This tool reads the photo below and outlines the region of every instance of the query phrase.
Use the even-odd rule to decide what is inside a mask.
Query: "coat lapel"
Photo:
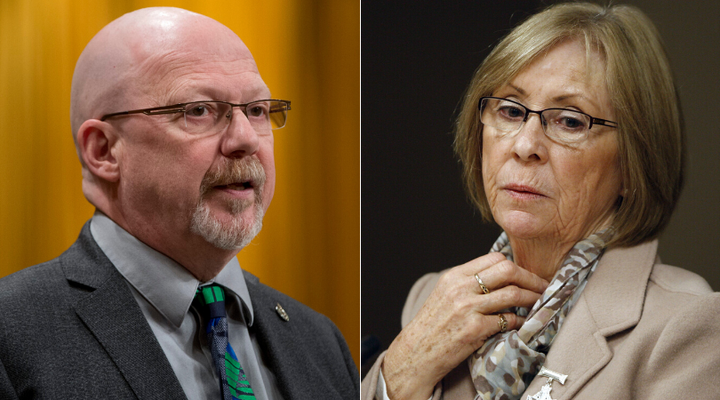
[[[152,399],[185,398],[184,392],[151,329],[144,317],[125,280],[105,256],[93,240],[87,223],[82,229],[79,239],[66,253],[62,261],[66,277],[79,292],[75,308],[77,314],[105,350],[133,391],[138,399]]]
[[[308,336],[314,334],[307,328],[308,321],[304,318],[305,311],[296,308],[297,303],[285,296],[260,284],[258,278],[243,270],[254,310],[254,321],[251,329],[262,349],[263,357],[268,367],[275,374],[280,391],[285,399],[343,398],[328,377],[327,371],[310,361],[318,358],[309,352],[322,352],[321,348],[316,347],[308,348],[307,344],[312,342]],[[287,313],[289,320],[284,320],[274,308],[279,303]]]
[[[282,302],[270,297],[268,293],[260,286],[257,278],[249,273],[245,273],[246,280],[253,307],[254,319],[252,328],[267,360],[269,368],[276,376],[277,382],[284,398],[290,399],[302,392],[303,388],[297,387],[298,376],[303,376],[302,371],[297,371],[294,366],[298,364],[298,351],[294,338],[296,334],[296,326],[297,322],[291,310],[287,310],[290,321],[283,320],[274,310],[275,304],[279,303],[285,307]]]
[[[612,249],[605,253],[579,300],[571,311],[555,339],[544,365],[547,369],[569,375],[564,385],[554,381],[551,394],[553,399],[570,399],[594,376],[606,366],[612,358],[612,352],[608,345],[608,338],[618,333],[635,326],[641,318],[647,284],[656,257],[657,240],[631,248]],[[531,395],[537,394],[548,379],[537,375],[524,393]]]

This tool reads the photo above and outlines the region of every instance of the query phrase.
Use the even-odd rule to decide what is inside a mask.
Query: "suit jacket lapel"
[[[552,386],[552,398],[557,399],[570,399],[594,376],[612,360],[612,354],[607,341],[611,336],[635,326],[641,317],[647,284],[656,256],[657,240],[632,248],[611,249],[605,253],[578,302],[571,311],[555,339],[548,355],[544,366],[550,370],[568,375],[565,385],[555,382]],[[530,395],[537,393],[548,379],[537,375],[525,392]]]
[[[300,388],[296,387],[297,376],[302,376],[302,371],[294,371],[293,366],[298,362],[297,357],[297,348],[293,347],[296,321],[292,317],[292,312],[290,312],[290,321],[284,321],[274,312],[275,303],[259,285],[258,279],[249,273],[245,273],[246,280],[253,307],[254,319],[252,330],[262,349],[264,358],[266,358],[269,367],[276,376],[277,382],[284,398],[291,399],[300,392]]]
[[[63,259],[63,269],[68,280],[80,291],[75,308],[76,313],[104,348],[134,392],[138,399],[152,399],[185,398],[184,393],[168,361],[133,296],[127,283],[102,252],[92,238],[88,222],[84,227],[77,242],[68,250]]]
[[[309,331],[305,330],[301,312],[292,308],[294,304],[287,301],[281,294],[260,285],[258,280],[254,275],[244,272],[254,311],[254,322],[251,329],[254,333],[263,352],[263,358],[276,376],[278,385],[282,394],[285,399],[306,398],[332,398],[336,390],[328,379],[326,372],[317,370],[315,364],[309,362],[308,351],[323,351],[317,348],[308,349],[299,344],[308,342],[304,339]],[[282,319],[275,310],[276,304],[280,304],[286,310],[289,317],[289,322]]]

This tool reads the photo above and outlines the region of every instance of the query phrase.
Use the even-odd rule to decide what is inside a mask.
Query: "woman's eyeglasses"
[[[482,97],[479,102],[478,107],[480,111],[480,119],[483,124],[507,133],[514,133],[520,130],[531,114],[538,114],[545,134],[552,139],[568,143],[578,142],[583,140],[594,125],[600,125],[617,128],[618,124],[612,121],[596,118],[576,110],[560,108],[550,108],[539,111],[531,110],[519,103],[508,99],[492,97]]]

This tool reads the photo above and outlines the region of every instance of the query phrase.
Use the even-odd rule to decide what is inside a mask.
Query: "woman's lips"
[[[518,184],[509,184],[502,188],[507,194],[516,199],[521,200],[531,200],[538,199],[546,197],[546,196],[536,189],[532,187],[524,185]]]

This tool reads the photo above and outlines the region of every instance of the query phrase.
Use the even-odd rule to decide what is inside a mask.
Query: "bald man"
[[[291,103],[272,99],[249,50],[231,30],[210,18],[174,8],[151,8],[128,13],[106,26],[90,41],[77,62],[72,84],[71,117],[73,136],[82,166],[83,194],[96,208],[96,213],[83,228],[76,243],[57,259],[25,269],[0,281],[0,399],[39,398],[76,399],[134,398],[143,399],[356,399],[359,395],[358,375],[343,337],[331,321],[288,297],[259,283],[257,278],[241,270],[235,256],[259,232],[274,191],[273,130],[284,126]]]

